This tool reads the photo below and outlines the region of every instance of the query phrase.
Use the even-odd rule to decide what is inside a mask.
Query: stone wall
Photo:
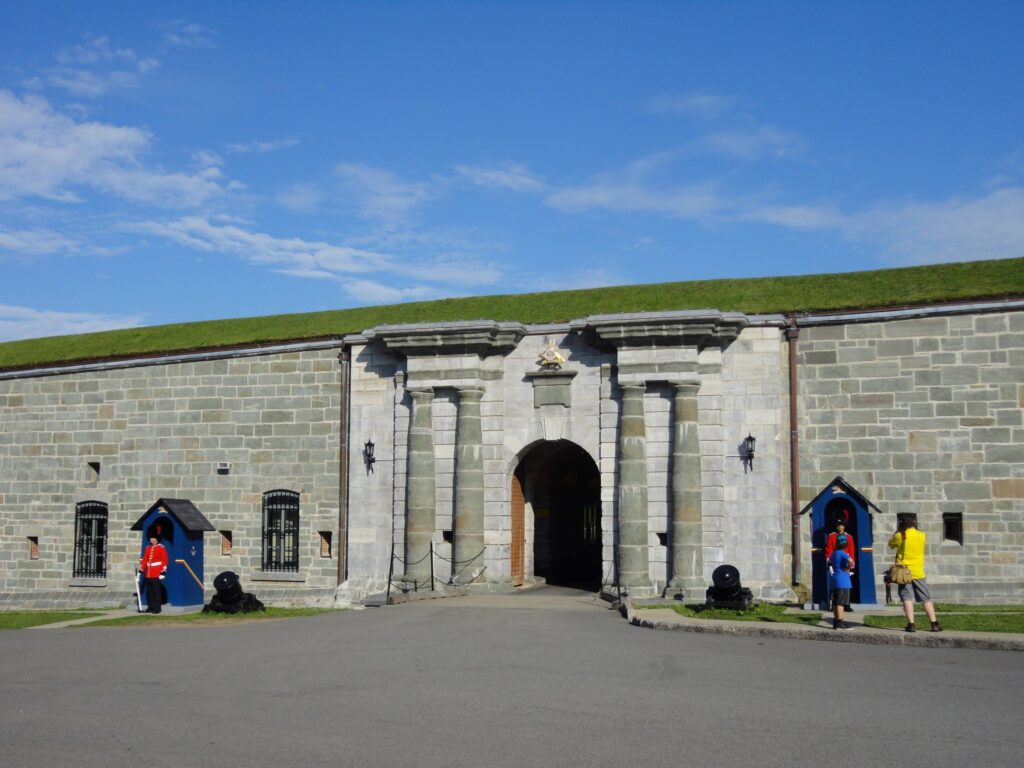
[[[189,498],[219,531],[231,531],[231,554],[222,554],[221,533],[205,533],[205,581],[208,587],[217,573],[228,569],[240,574],[244,588],[260,596],[261,585],[286,602],[295,602],[294,588],[332,596],[337,584],[338,510],[338,458],[341,401],[338,348],[325,348],[189,362],[141,363],[128,367],[0,380],[0,592],[6,605],[28,603],[31,594],[51,596],[46,604],[109,604],[111,595],[131,595],[141,536],[128,528],[160,498]],[[300,492],[300,571],[296,574],[261,574],[262,493],[281,488]],[[75,504],[89,499],[107,503],[109,512],[107,579],[83,582],[72,579]],[[330,557],[321,557],[320,531],[332,536]],[[32,559],[29,536],[38,540],[38,559]],[[217,466],[223,462],[231,464],[226,473]]]
[[[873,521],[877,578],[891,557],[885,542],[895,528],[896,513],[917,512],[920,528],[928,535],[926,557],[928,578],[937,600],[1003,601],[1024,599],[1024,312],[999,312],[987,314],[966,314],[804,327],[799,338],[800,477],[802,499],[809,500],[839,474],[884,511]],[[944,539],[943,515],[962,515],[963,543]],[[805,580],[810,576],[809,544],[805,544]]]

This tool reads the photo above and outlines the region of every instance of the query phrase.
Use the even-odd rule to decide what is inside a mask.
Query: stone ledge
[[[249,576],[251,582],[273,582],[304,583],[306,578],[302,573],[286,572],[274,572],[256,571]]]

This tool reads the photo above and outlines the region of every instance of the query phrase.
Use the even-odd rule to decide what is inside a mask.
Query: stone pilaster
[[[618,563],[620,584],[627,589],[650,587],[648,545],[648,503],[646,441],[643,405],[645,386],[637,384],[620,385],[622,408],[620,418],[619,443],[619,520]]]
[[[674,384],[673,422],[672,485],[671,552],[672,556],[671,587],[683,589],[689,598],[702,594],[706,586],[703,575],[702,488],[697,396],[699,382]]]
[[[453,575],[458,583],[466,583],[472,578],[474,571],[483,566],[484,534],[484,498],[482,433],[480,405],[484,389],[473,387],[458,387],[457,391],[459,399],[457,423],[455,481],[454,534],[454,554]]]
[[[433,389],[409,389],[412,402],[408,451],[406,540],[405,553],[405,577],[424,583],[429,580],[431,568],[429,556],[431,540],[435,529],[436,489],[432,418]]]

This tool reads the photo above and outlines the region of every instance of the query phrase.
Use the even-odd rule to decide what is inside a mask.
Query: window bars
[[[75,530],[73,578],[106,578],[106,563],[108,512],[107,504],[96,501],[86,501],[76,504],[75,515]]]
[[[299,568],[299,548],[298,544],[299,524],[299,493],[292,491],[280,489],[266,492],[263,498],[263,521],[262,570],[273,572],[297,572]]]

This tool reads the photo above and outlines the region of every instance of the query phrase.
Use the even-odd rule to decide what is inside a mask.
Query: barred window
[[[263,497],[263,530],[262,567],[263,571],[295,572],[299,571],[299,493],[289,490],[279,489],[266,492]]]
[[[106,563],[108,512],[107,504],[99,501],[86,501],[76,504],[75,515],[75,532],[73,578],[106,578]]]

